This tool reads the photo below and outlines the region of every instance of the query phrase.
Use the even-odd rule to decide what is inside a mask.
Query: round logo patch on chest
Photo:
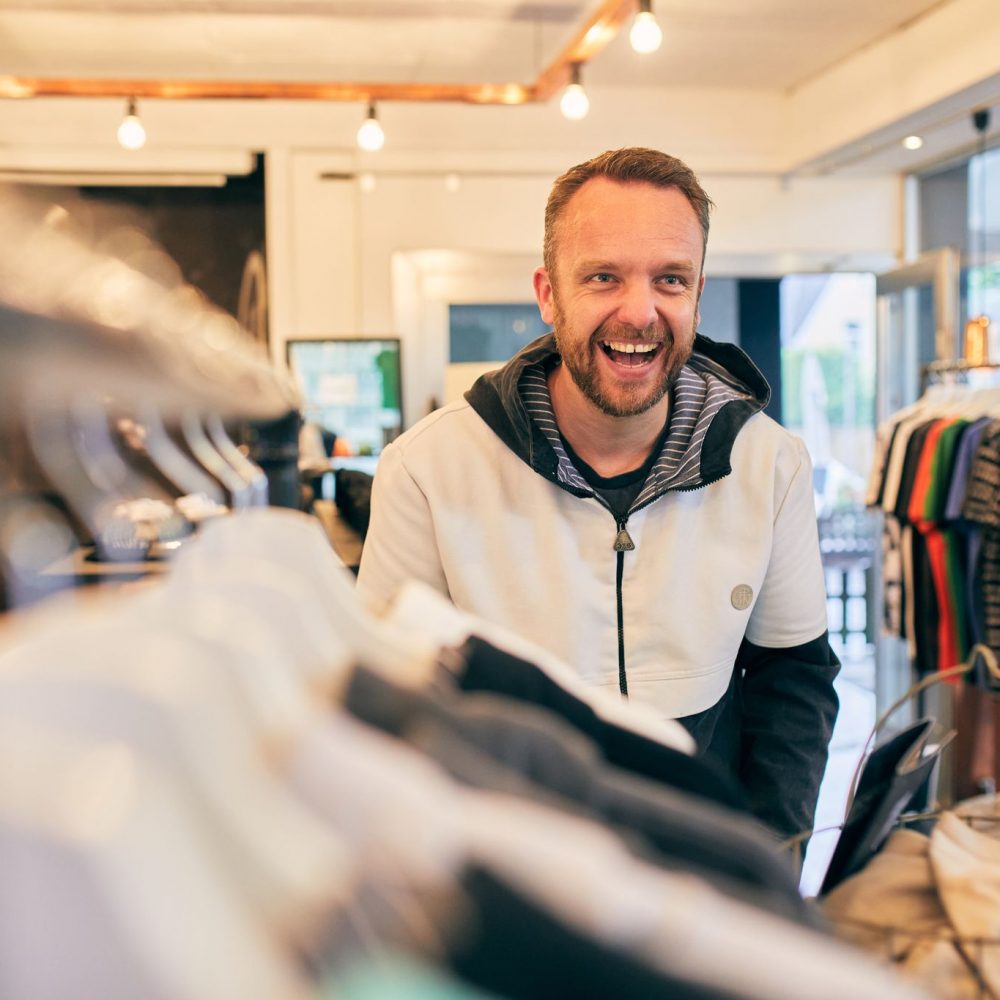
[[[747,609],[751,604],[753,597],[753,589],[748,585],[742,584],[737,586],[732,590],[731,597],[731,603],[734,608],[741,611]]]

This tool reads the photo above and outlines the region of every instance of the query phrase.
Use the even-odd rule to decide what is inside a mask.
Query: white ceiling
[[[462,0],[105,0],[0,0],[0,49],[4,73],[16,76],[187,77],[198,79],[382,82],[529,83],[555,58],[596,6],[596,0]],[[588,79],[598,84],[753,88],[786,92],[942,4],[939,0],[659,0],[653,5],[666,40],[656,56],[640,57],[630,50],[624,32],[587,69]]]
[[[488,109],[442,105],[448,115],[432,115],[428,105],[381,105],[380,113],[392,126],[396,150],[458,147],[515,148],[539,153],[576,143],[582,150],[635,142],[665,145],[717,170],[816,173],[897,173],[924,167],[970,149],[977,141],[968,120],[972,107],[994,106],[992,137],[1000,132],[1000,0],[653,0],[665,40],[659,52],[643,57],[630,50],[625,29],[584,68],[584,83],[609,93],[582,125],[562,123],[555,107],[524,109],[515,116]],[[0,72],[9,77],[106,80],[170,80],[374,84],[531,84],[556,60],[602,3],[596,0],[35,0],[0,0]],[[302,146],[317,136],[341,148],[353,143],[357,106],[272,102],[267,109],[214,108],[201,101],[197,118],[170,119],[180,100],[148,101],[144,112],[165,136],[174,120],[173,144],[207,141],[220,124],[233,129],[243,113],[255,149],[273,141]],[[118,99],[0,100],[0,144],[9,160],[18,146],[87,145],[89,132],[103,137],[120,108]],[[898,141],[911,130],[925,134],[928,143],[920,153],[905,152]]]

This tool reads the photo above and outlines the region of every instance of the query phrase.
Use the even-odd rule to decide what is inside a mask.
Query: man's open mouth
[[[629,367],[637,367],[647,365],[653,361],[662,346],[662,343],[643,341],[601,341],[600,346],[607,356],[618,364]]]

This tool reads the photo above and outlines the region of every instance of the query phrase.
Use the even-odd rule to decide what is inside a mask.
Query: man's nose
[[[643,329],[657,321],[656,303],[655,292],[651,285],[645,282],[630,282],[623,287],[617,314],[618,322],[632,326],[639,330]]]

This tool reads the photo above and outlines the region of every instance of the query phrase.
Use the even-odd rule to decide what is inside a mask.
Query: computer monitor
[[[287,342],[288,365],[299,383],[304,397],[304,418],[337,435],[339,441],[338,454],[361,455],[378,455],[384,446],[400,433],[402,426],[400,339],[395,337],[363,338],[338,338],[294,339]]]

